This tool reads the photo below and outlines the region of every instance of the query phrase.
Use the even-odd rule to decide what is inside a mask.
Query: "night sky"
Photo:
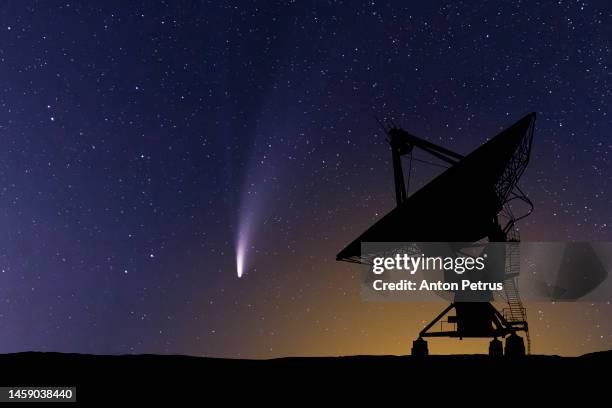
[[[538,111],[532,160],[520,184],[536,205],[532,216],[520,223],[522,240],[612,240],[612,9],[608,1],[509,2],[263,2],[5,1],[0,12],[0,353],[33,350],[93,353],[171,353],[231,357],[408,353],[418,331],[444,305],[428,303],[362,303],[359,293],[360,267],[335,261],[336,252],[394,206],[390,151],[375,117],[391,119],[413,133],[465,154],[530,111]],[[612,306],[605,304],[528,305],[534,353],[576,354],[612,348]],[[486,351],[486,342],[432,340],[431,353]],[[428,167],[416,166],[410,192],[427,181]],[[243,278],[237,278],[236,251],[243,253]]]

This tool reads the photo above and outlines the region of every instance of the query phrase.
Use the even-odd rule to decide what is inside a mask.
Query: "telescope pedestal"
[[[492,340],[489,346],[489,356],[500,356],[517,357],[525,355],[525,344],[523,338],[517,335],[517,331],[528,331],[527,321],[509,321],[489,302],[454,302],[448,306],[420,332],[419,338],[413,342],[412,355],[420,357],[428,355],[428,346],[424,338],[430,337],[473,338],[491,338]],[[433,331],[429,330],[439,323],[440,331]],[[506,338],[505,349],[498,338]],[[444,325],[451,325],[451,329],[446,329]],[[455,311],[455,315],[448,315],[453,310]],[[446,320],[442,319],[446,316]]]

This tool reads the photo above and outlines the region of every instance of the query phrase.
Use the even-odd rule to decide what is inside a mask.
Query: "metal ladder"
[[[510,240],[506,246],[507,250],[506,257],[506,277],[503,283],[504,291],[508,307],[503,310],[503,315],[510,325],[523,326],[527,320],[527,315],[526,310],[521,301],[517,284],[517,277],[520,271],[520,258],[518,237],[518,233],[514,233]],[[525,333],[527,345],[527,354],[530,354],[531,343],[528,329],[525,324]]]

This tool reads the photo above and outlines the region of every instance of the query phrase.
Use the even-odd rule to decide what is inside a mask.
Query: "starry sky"
[[[394,206],[390,152],[375,117],[390,119],[419,136],[465,154],[530,111],[538,111],[532,160],[520,184],[536,205],[533,215],[520,223],[522,240],[612,240],[612,8],[607,1],[455,1],[451,2],[305,1],[145,1],[20,1],[2,1],[0,16],[0,353],[30,350],[94,353],[175,353],[208,356],[264,358],[291,355],[406,354],[420,328],[445,305],[430,303],[363,303],[359,295],[359,267],[335,261],[336,252]],[[612,306],[608,303],[528,304],[533,352],[574,355],[612,347]],[[436,341],[429,346],[432,353],[486,352],[486,341]],[[426,182],[431,169],[415,165],[410,192]],[[242,242],[246,254],[243,278],[236,277],[236,242]]]

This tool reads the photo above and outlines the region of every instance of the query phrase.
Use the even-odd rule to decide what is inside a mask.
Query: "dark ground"
[[[34,352],[0,355],[0,386],[77,386],[77,402],[103,401],[119,403],[122,399],[155,401],[188,399],[202,405],[225,405],[240,402],[252,404],[279,402],[290,405],[307,402],[326,405],[334,400],[343,403],[355,401],[361,404],[371,401],[382,403],[393,400],[413,403],[417,399],[438,403],[443,401],[492,403],[496,401],[525,402],[538,398],[545,402],[564,401],[579,397],[582,406],[612,390],[609,374],[612,369],[612,350],[578,357],[565,357],[533,355],[517,361],[478,355],[452,356],[430,356],[423,360],[402,356],[369,356],[302,358],[285,358],[270,360],[234,360],[162,355],[140,355],[106,356]]]

